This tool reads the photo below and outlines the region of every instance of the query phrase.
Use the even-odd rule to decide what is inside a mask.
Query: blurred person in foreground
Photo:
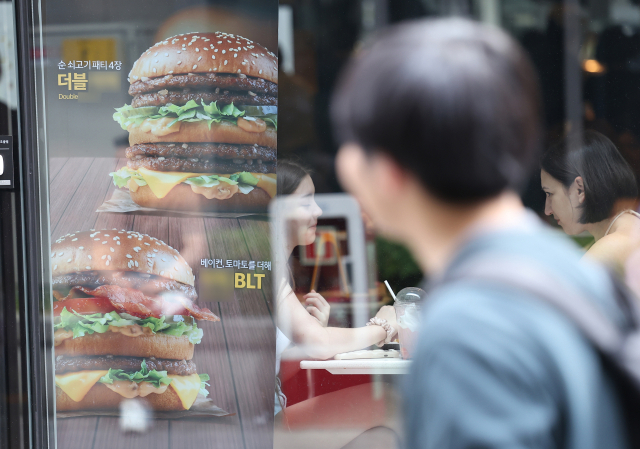
[[[462,19],[418,21],[388,29],[351,61],[335,93],[332,111],[334,125],[342,145],[336,163],[342,185],[355,195],[383,234],[406,244],[431,280],[416,352],[405,385],[406,444],[410,448],[627,448],[622,409],[614,384],[596,351],[570,319],[543,300],[514,283],[464,279],[465,268],[494,259],[508,264],[521,261],[540,268],[540,284],[556,279],[570,283],[617,323],[624,323],[627,318],[614,301],[613,286],[605,271],[594,264],[580,263],[581,254],[568,238],[551,231],[523,206],[517,192],[536,165],[540,150],[539,93],[533,68],[520,47],[502,31]]]
[[[603,263],[621,275],[624,275],[625,262],[634,251],[640,249],[640,214],[634,211],[638,194],[638,189],[633,171],[613,143],[605,136],[595,131],[586,131],[577,145],[571,136],[552,146],[543,156],[541,162],[541,185],[546,197],[545,214],[553,217],[568,235],[577,235],[586,231],[594,237],[595,242],[588,250],[584,256]]]

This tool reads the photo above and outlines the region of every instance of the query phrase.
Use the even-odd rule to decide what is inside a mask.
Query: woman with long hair
[[[278,366],[282,352],[292,342],[312,358],[327,359],[339,353],[357,350],[390,341],[397,333],[395,311],[392,306],[383,306],[366,326],[358,328],[326,327],[330,308],[326,301],[319,293],[312,291],[304,296],[305,304],[301,303],[293,291],[291,270],[281,270],[287,273],[286,278],[280,280],[276,302],[277,328],[277,360]],[[310,423],[332,429],[337,425],[344,431],[344,438],[333,438],[339,448],[355,437],[369,429],[387,424],[384,410],[384,401],[372,399],[370,383],[322,395],[285,408],[285,398],[279,393],[275,410],[284,427],[305,426]],[[278,161],[278,196],[288,196],[287,207],[292,207],[287,212],[284,252],[284,256],[287,260],[298,245],[310,245],[315,241],[317,221],[322,212],[314,200],[315,188],[308,169],[297,163],[289,160]],[[382,413],[372,413],[377,407]],[[353,413],[361,408],[364,413]]]
[[[313,358],[328,359],[338,353],[361,349],[383,341],[389,341],[395,334],[395,312],[392,306],[382,307],[370,325],[359,328],[346,328],[326,327],[329,310],[328,303],[316,291],[305,295],[306,307],[301,304],[291,288],[290,279],[282,279],[277,299],[277,315],[280,329],[287,329],[291,340],[296,344],[304,347],[306,353]],[[301,165],[291,161],[279,161],[278,166],[278,196],[288,196],[295,211],[289,211],[288,217],[285,254],[289,258],[297,246],[311,244],[315,241],[317,221],[322,212],[314,200],[315,188],[308,171]],[[378,325],[373,322],[386,322]]]

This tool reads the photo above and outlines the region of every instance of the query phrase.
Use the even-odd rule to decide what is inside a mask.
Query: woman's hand
[[[395,308],[392,306],[384,306],[377,312],[376,317],[386,320],[387,322],[395,331],[394,335],[391,336],[391,339],[387,338],[388,341],[384,340],[387,343],[397,335],[398,330],[398,326],[396,317]]]
[[[330,306],[328,302],[318,293],[313,290],[304,296],[306,309],[308,313],[318,320],[323,327],[327,327],[330,311]]]

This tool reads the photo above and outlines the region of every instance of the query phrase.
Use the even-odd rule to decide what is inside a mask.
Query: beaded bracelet
[[[367,326],[375,325],[380,326],[384,329],[387,335],[385,339],[376,344],[381,347],[384,343],[388,343],[391,339],[395,333],[395,331],[391,325],[384,319],[376,317],[372,317],[366,325]]]

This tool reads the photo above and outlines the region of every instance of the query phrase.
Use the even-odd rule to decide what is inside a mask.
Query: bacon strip
[[[217,321],[221,321],[218,317],[207,308],[200,308],[187,298],[183,297],[180,297],[179,300],[192,317],[198,320]]]
[[[163,315],[189,315],[199,320],[216,321],[220,319],[207,308],[200,308],[194,304],[190,299],[180,295],[173,295],[170,299],[165,301],[163,297],[152,297],[146,296],[139,290],[113,285],[102,285],[94,289],[78,286],[72,288],[66,299],[77,297],[79,291],[91,296],[107,298],[118,312],[126,313],[139,318],[146,318],[152,316],[158,318]]]

